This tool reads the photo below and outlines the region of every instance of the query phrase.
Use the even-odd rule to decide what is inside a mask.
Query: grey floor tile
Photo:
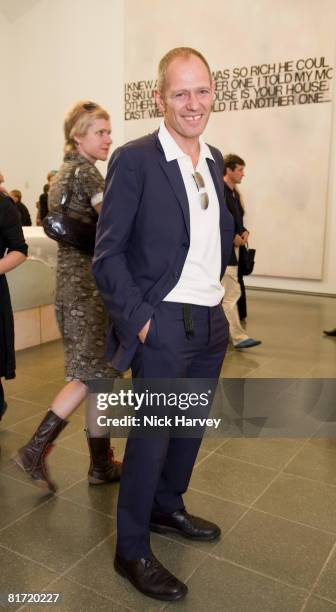
[[[293,456],[304,443],[304,440],[300,439],[268,438],[236,438],[230,440],[215,452],[234,458],[236,458],[267,467],[279,469]]]
[[[217,560],[211,557],[206,559],[187,582],[189,592],[186,598],[174,604],[174,608],[185,611],[200,612],[257,612],[299,612],[306,592],[272,580],[221,560]]]
[[[77,452],[87,456],[89,455],[89,451],[85,432],[83,427],[78,432],[70,434],[65,429],[63,437],[58,440],[57,444],[59,448],[65,448],[69,450],[73,450]]]
[[[335,363],[330,362],[332,363],[326,364],[328,363],[322,364],[316,365],[316,364],[310,369],[308,373],[309,377],[314,378],[335,378],[336,376],[336,367]]]
[[[17,367],[15,379],[6,380],[2,380],[5,393],[6,396],[15,396],[18,394],[23,397],[25,392],[33,389],[41,384],[41,380],[38,375],[37,370],[37,364],[35,374],[26,375],[23,368],[21,371],[20,367]]]
[[[268,361],[273,358],[273,352],[267,344],[263,344],[258,346],[258,350],[251,352],[248,350],[243,351],[241,350],[237,350],[232,347],[228,352],[225,358],[228,362],[243,366],[249,369],[255,369]]]
[[[277,473],[273,470],[259,466],[256,466],[217,454],[212,454],[194,469],[193,475],[191,481],[191,487],[237,503],[250,504],[260,495]]]
[[[70,450],[74,450],[83,454],[89,455],[89,450],[85,432],[81,420],[81,425],[77,433],[66,436],[67,430],[64,431],[63,437],[59,439],[58,444],[60,447],[69,449]],[[114,453],[114,455],[117,460],[122,461],[124,454],[126,442],[126,439],[122,438],[112,438],[110,443]]]
[[[197,456],[195,463],[195,467],[197,465],[204,460],[205,460],[205,458],[209,456],[209,451],[207,451],[200,449]]]
[[[272,514],[296,521],[321,529],[336,533],[336,515],[335,511],[336,503],[336,487],[327,485],[286,474],[281,474],[260,499],[256,502],[256,507]]]
[[[128,582],[117,574],[113,567],[113,562],[115,547],[115,538],[111,537],[67,573],[68,577],[95,589],[106,596],[111,597],[116,601],[138,611],[152,611],[162,609],[162,603],[146,597],[137,592]],[[155,534],[150,538],[153,552],[165,566],[183,581],[194,571],[206,556],[199,551],[168,540]]]
[[[38,365],[33,361],[28,364],[24,364],[24,366],[18,365],[19,371],[21,367],[25,375],[34,377],[35,378],[39,378],[41,382],[49,382],[56,378],[62,377],[64,382],[65,377],[64,368],[64,358],[54,358],[41,361]]]
[[[241,378],[248,377],[249,373],[253,372],[253,368],[237,363],[233,363],[230,361],[226,362],[225,359],[222,367],[220,376],[224,378]]]
[[[103,596],[96,591],[94,592],[85,586],[62,577],[52,584],[52,587],[46,592],[57,593],[60,595],[58,603],[48,606],[41,606],[35,605],[30,607],[28,606],[24,609],[33,612],[36,610],[56,609],[62,612],[126,612],[130,608],[126,608]]]
[[[321,424],[318,429],[314,436],[309,440],[309,444],[312,444],[326,449],[332,451],[336,452],[336,421],[330,421]]]
[[[304,612],[336,612],[336,603],[333,603],[320,598],[314,597],[310,597],[310,598],[305,608],[304,607]]]
[[[86,478],[85,479],[69,488],[60,494],[61,497],[100,512],[112,517],[116,517],[119,487],[119,483],[111,483],[104,485],[94,486],[90,486]]]
[[[187,511],[194,515],[199,516],[218,524],[221,528],[223,535],[231,528],[246,510],[246,507],[238,504],[213,497],[202,492],[195,491],[190,487],[186,494],[184,496],[184,500]],[[178,541],[182,541],[180,537]]]
[[[321,445],[307,444],[289,464],[285,469],[286,472],[319,481],[331,484],[336,486],[336,452]]]
[[[202,443],[200,449],[205,451],[210,452],[214,451],[220,448],[223,444],[227,442],[228,438],[216,437],[212,437],[208,436],[203,438]]]
[[[41,592],[44,587],[57,576],[55,573],[28,559],[26,559],[4,548],[0,544],[0,565],[1,569],[0,576],[0,592],[2,597],[6,594],[12,593]],[[12,610],[17,609],[22,606],[7,605],[7,610]]]
[[[315,529],[295,524],[286,520],[255,511],[249,511],[232,531],[219,543],[214,552],[215,555],[289,583],[308,589],[312,587],[324,563],[336,540],[336,536],[324,533]]]
[[[44,344],[22,350],[17,353],[17,367],[29,366],[32,362],[43,365],[47,360],[53,360],[57,358],[63,358],[64,354],[63,344],[61,340],[58,340],[50,342]]]
[[[32,417],[37,414],[44,414],[44,410],[41,406],[37,404],[33,404],[7,395],[6,400],[8,404],[8,408],[0,424],[0,431],[3,429],[11,428],[22,421]]]
[[[13,520],[22,512],[33,510],[37,522],[21,519],[18,523],[18,531],[8,528],[9,548],[13,544],[25,551],[48,560],[55,556],[57,568],[65,567],[88,551],[109,531],[104,529],[105,520],[115,522],[92,509],[115,516],[117,486],[87,487],[88,456],[83,430],[85,423],[85,405],[81,406],[70,424],[63,432],[49,458],[53,476],[63,486],[72,485],[57,498],[50,501],[54,509],[41,512],[48,497],[31,485],[24,474],[13,469],[9,459],[12,452],[30,436],[54,395],[63,387],[63,348],[61,340],[17,352],[17,379],[4,382],[9,409],[0,426],[0,472],[10,471],[0,479],[0,518]],[[245,504],[249,504],[260,494],[276,473],[266,468],[281,468],[290,457],[295,445],[294,440],[269,446],[269,440],[224,439],[208,437],[203,442],[192,483],[200,492],[190,489],[185,498],[188,511],[220,523],[224,541],[196,546],[190,542],[186,547],[180,538],[152,536],[153,546],[162,560],[183,579],[188,578],[209,551],[214,555],[222,549],[225,556],[225,535],[246,510]],[[302,376],[328,378],[336,376],[335,341],[323,337],[321,331],[334,325],[335,299],[253,291],[248,291],[248,333],[263,340],[262,345],[251,351],[240,351],[230,348],[223,369],[224,377],[272,378]],[[303,474],[314,474],[322,481],[316,483],[288,474],[280,476],[258,502],[274,514],[336,533],[335,506],[335,488],[321,482],[333,482],[335,440],[315,437],[288,470],[298,469]],[[301,601],[302,592],[223,561],[210,558],[203,565],[211,570],[206,575],[198,570],[192,578],[192,588],[187,598],[178,605],[181,609],[251,612],[296,611],[296,601]],[[274,557],[270,556],[272,571],[284,572],[281,562],[282,539],[287,543],[294,559],[288,557],[288,567],[296,567],[296,580],[310,580],[318,563],[313,554],[307,557],[310,545],[302,535],[307,528],[289,524],[288,533],[281,526],[275,531],[274,542],[278,542]],[[159,609],[163,605],[140,596],[112,571],[113,550],[108,557],[107,547],[101,562],[108,565],[113,575],[111,590],[107,578],[104,588],[108,597],[120,588],[124,604],[109,603],[109,609],[119,611],[118,605],[130,606],[136,610]],[[72,588],[71,582],[61,578],[60,584],[68,598],[69,610],[105,609],[104,591],[91,598],[91,591],[82,591],[87,585]],[[336,608],[319,593],[311,597],[305,610],[309,612],[330,612]],[[334,598],[334,562],[332,558],[317,585]],[[255,537],[245,543],[243,533],[241,538],[237,538],[236,553],[247,559],[253,558]],[[256,546],[268,553],[267,534],[255,528],[260,537]],[[278,324],[268,326],[270,312],[276,311]],[[117,458],[122,454],[124,441],[115,442]],[[300,564],[296,554],[301,539],[304,553]],[[29,587],[29,572],[22,568],[25,588]],[[91,569],[95,566],[95,557],[91,553]],[[313,445],[315,449],[308,458],[308,448]],[[90,576],[90,564],[82,574]],[[219,571],[210,568],[213,563],[218,563]],[[323,547],[329,534],[322,534]],[[12,572],[20,575],[20,566]],[[214,450],[218,458],[213,461],[212,454]],[[28,418],[26,424],[15,425]],[[317,559],[321,554],[317,543]]]
[[[11,459],[12,455],[16,452],[18,448],[25,444],[26,440],[25,436],[16,432],[9,430],[0,430],[0,472],[4,472],[5,468],[12,464]]]
[[[44,417],[47,411],[48,410],[42,410],[42,411],[30,417],[25,419],[14,425],[10,427],[11,430],[26,436],[28,441],[32,435]],[[79,415],[73,414],[70,419],[68,424],[63,430],[57,439],[58,442],[72,435],[77,432],[82,432],[84,436],[85,421],[83,416]]]
[[[13,479],[1,473],[0,478],[0,531],[14,521],[28,512],[37,507],[46,501],[45,495],[36,494],[36,488],[30,485]]]
[[[274,359],[273,360],[262,365],[255,370],[249,373],[246,377],[259,378],[300,378],[309,377],[309,373],[313,363],[303,362],[302,361],[296,362],[291,361],[289,365],[287,358],[285,361]]]
[[[15,397],[29,401],[46,409],[47,410],[49,408],[52,401],[59,391],[61,390],[62,386],[51,382],[47,382],[42,384],[36,385],[31,389],[26,391],[16,390]]]
[[[319,579],[318,583],[315,589],[314,593],[336,602],[336,551],[334,551],[325,568]]]
[[[37,561],[58,572],[62,572],[74,563],[115,530],[115,521],[91,510],[54,496],[46,503],[26,517],[19,520],[13,525],[0,532],[0,543],[17,552],[25,555]]]

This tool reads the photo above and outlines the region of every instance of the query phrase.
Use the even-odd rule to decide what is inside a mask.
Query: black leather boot
[[[90,465],[88,473],[88,480],[91,485],[98,485],[116,482],[120,480],[122,467],[122,463],[115,460],[113,450],[110,446],[110,438],[96,438],[90,437],[86,429],[86,433],[90,454]]]
[[[53,492],[57,490],[56,486],[50,479],[45,461],[47,455],[53,447],[52,443],[66,426],[68,422],[62,419],[50,410],[47,413],[29,442],[18,450],[12,458],[16,465],[29,474],[36,485],[44,489],[48,489]]]

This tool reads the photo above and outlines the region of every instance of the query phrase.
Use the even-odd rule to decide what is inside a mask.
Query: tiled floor
[[[176,537],[152,536],[153,550],[164,564],[190,586],[186,600],[168,606],[141,596],[114,572],[112,564],[115,544],[117,485],[88,488],[86,477],[88,457],[83,431],[84,413],[82,408],[72,419],[49,458],[50,468],[59,488],[58,496],[46,496],[32,485],[10,462],[12,452],[25,441],[40,419],[53,396],[63,383],[62,349],[60,341],[18,353],[17,379],[5,384],[9,409],[0,426],[0,592],[60,592],[64,598],[57,608],[70,612],[89,611],[162,610],[173,606],[181,610],[198,612],[336,612],[336,441],[331,438],[293,439],[205,439],[186,497],[188,510],[220,523],[223,534],[219,542],[205,544],[189,543]],[[336,339],[322,337],[321,330],[336,326],[336,299],[250,291],[248,329],[251,336],[262,339],[263,345],[245,352],[230,349],[223,368],[223,377],[280,378],[336,378]],[[116,442],[119,455],[123,449],[123,439]],[[20,604],[4,608],[20,609]]]

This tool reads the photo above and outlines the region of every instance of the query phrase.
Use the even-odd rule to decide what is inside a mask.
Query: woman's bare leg
[[[74,380],[67,383],[55,397],[51,404],[51,410],[60,418],[66,421],[88,395],[88,387],[82,382],[78,380]]]

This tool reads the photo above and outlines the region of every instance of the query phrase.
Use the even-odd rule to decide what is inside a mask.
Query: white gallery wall
[[[0,44],[1,70],[0,82],[1,86],[1,102],[2,118],[0,122],[0,171],[7,177],[9,169],[7,163],[9,153],[10,141],[10,134],[14,118],[11,113],[13,94],[13,88],[9,87],[12,73],[12,61],[13,55],[10,50],[12,44],[10,40],[10,28],[7,20],[0,12]]]
[[[65,112],[73,102],[83,98],[95,100],[105,107],[111,115],[114,145],[119,146],[123,141],[122,101],[123,91],[123,0],[97,0],[94,4],[89,0],[27,0],[4,0],[0,0],[0,45],[5,47],[1,57],[7,60],[1,62],[2,80],[4,67],[7,71],[7,77],[1,90],[1,103],[6,132],[1,140],[0,165],[6,175],[6,187],[22,189],[23,201],[27,204],[35,220],[36,212],[35,203],[46,181],[46,172],[61,165],[63,153],[63,133],[62,128]],[[3,33],[9,42],[3,45]],[[106,165],[102,164],[99,168],[104,172]],[[2,8],[7,17],[3,17]]]
[[[336,3],[332,0],[320,0],[319,4],[302,0],[246,0],[242,3],[214,1],[205,9],[203,0],[195,0],[191,3],[171,0],[168,12],[165,2],[125,0],[125,102],[126,140],[156,129],[160,119],[155,114],[152,94],[155,84],[157,60],[171,47],[184,45],[197,48],[206,56],[216,77],[217,88],[213,114],[206,131],[207,141],[218,146],[223,153],[236,152],[247,161],[246,176],[241,186],[246,206],[246,225],[251,231],[250,245],[257,248],[255,273],[246,283],[256,286],[321,292],[328,291],[336,293],[333,235],[330,231],[333,214],[332,186],[331,182],[334,144],[332,140],[333,92],[333,70],[335,54]]]
[[[159,118],[124,121],[124,83],[155,78],[158,60],[170,47],[184,45],[195,46],[205,53],[213,69],[217,70],[304,57],[325,57],[329,65],[335,65],[334,33],[336,22],[336,6],[333,0],[321,0],[317,3],[300,0],[246,0],[233,6],[230,0],[215,0],[207,6],[200,0],[173,0],[168,4],[162,0],[97,0],[94,4],[87,0],[0,0],[0,50],[3,60],[1,72],[1,103],[4,119],[0,127],[0,168],[5,174],[7,187],[20,189],[35,218],[35,204],[49,169],[58,167],[62,160],[62,123],[65,111],[75,100],[90,97],[105,106],[111,113],[114,145],[118,146],[128,139],[154,130],[159,125]],[[247,279],[248,286],[336,294],[336,145],[335,96],[330,92],[333,101],[326,104],[218,112],[213,115],[206,134],[208,141],[225,150],[236,151],[247,159],[246,177],[241,187],[247,206],[247,220],[257,248],[257,274]],[[286,210],[281,219],[281,201],[286,195]],[[296,272],[287,274],[291,258]],[[275,131],[269,120],[272,114],[278,126]],[[278,258],[285,258],[285,275]],[[293,157],[293,147],[298,147],[299,158]],[[293,129],[285,120],[290,115]],[[267,145],[272,134],[272,149]],[[293,215],[286,214],[292,205]],[[278,229],[279,218],[283,225]],[[278,231],[281,237],[279,250]]]

